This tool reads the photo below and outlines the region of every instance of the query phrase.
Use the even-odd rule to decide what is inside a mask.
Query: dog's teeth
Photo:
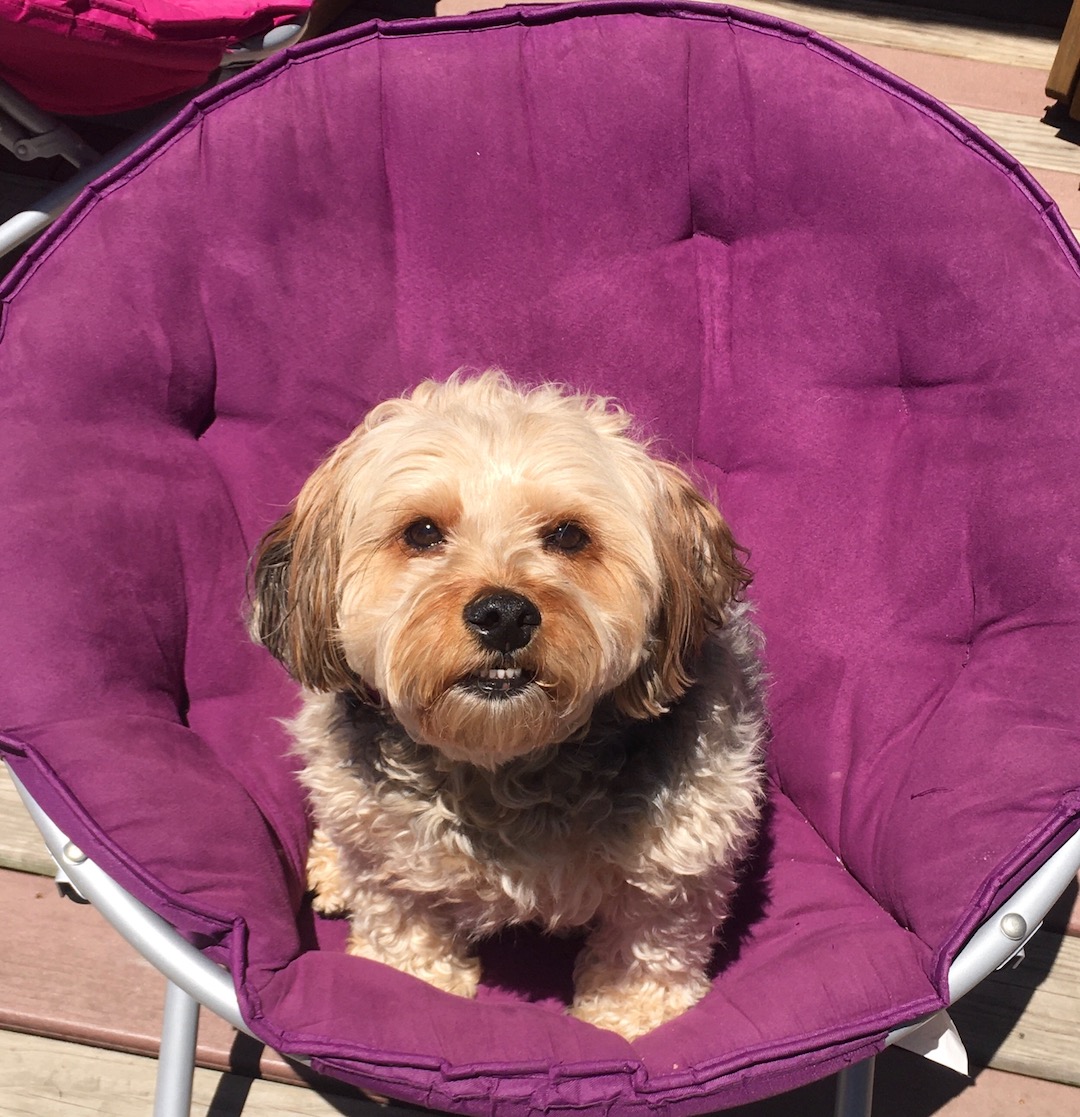
[[[510,680],[519,678],[522,673],[521,668],[502,668],[498,669],[489,669],[485,670],[480,673],[481,678],[497,680]]]

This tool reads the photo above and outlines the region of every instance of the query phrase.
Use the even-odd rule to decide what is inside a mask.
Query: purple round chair
[[[363,28],[289,50],[197,100],[142,151],[97,182],[18,266],[5,285],[0,342],[0,723],[3,758],[60,835],[69,868],[95,866],[212,975],[227,977],[243,1025],[264,1042],[342,1080],[433,1109],[501,1117],[571,1109],[582,1115],[699,1114],[778,1093],[870,1058],[908,1026],[933,1016],[976,980],[959,969],[979,941],[1005,959],[1040,917],[1015,896],[1033,880],[1054,893],[1076,872],[1080,800],[1080,255],[1058,213],[1022,168],[975,130],[920,92],[812,33],[732,8],[642,1],[527,9]],[[322,455],[377,401],[464,365],[494,364],[525,380],[556,379],[618,397],[667,451],[713,487],[757,574],[751,592],[767,643],[772,728],[770,811],[708,997],[691,1011],[633,1044],[563,1015],[573,946],[523,932],[485,946],[482,994],[469,1002],[343,952],[344,926],[311,915],[302,875],[310,825],[279,720],[297,708],[295,685],[244,633],[249,552]]]

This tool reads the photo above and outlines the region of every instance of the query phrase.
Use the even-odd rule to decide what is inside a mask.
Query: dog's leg
[[[726,881],[717,883],[716,891],[707,888],[708,882],[697,882],[677,895],[650,895],[629,885],[602,910],[575,966],[575,997],[570,1012],[578,1018],[632,1040],[677,1017],[697,1003],[709,989],[708,967],[711,959],[715,930],[726,913]]]
[[[342,871],[338,849],[322,830],[316,828],[310,849],[307,868],[309,888],[315,892],[312,903],[315,910],[325,915],[351,914],[351,931],[347,945],[348,953],[387,964],[459,996],[474,997],[479,981],[480,969],[478,960],[452,920],[429,911],[420,901],[398,894],[391,896],[363,885],[349,885],[350,878]]]
[[[429,910],[422,897],[389,896],[371,893],[358,895],[354,901],[351,933],[347,945],[348,953],[384,963],[421,979],[447,992],[470,998],[475,996],[480,976],[480,965],[468,939],[462,935],[452,918]]]
[[[307,888],[315,893],[312,902],[314,910],[325,915],[340,915],[348,913],[349,905],[344,889],[337,848],[322,830],[315,829],[307,860]]]

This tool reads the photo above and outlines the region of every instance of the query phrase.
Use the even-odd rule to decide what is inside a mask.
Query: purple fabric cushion
[[[989,142],[923,95],[813,34],[722,7],[638,3],[527,10],[361,29],[294,50],[202,98],[144,151],[98,183],[7,282],[0,347],[0,489],[8,542],[0,550],[0,715],[9,761],[77,843],[233,972],[251,1028],[284,1051],[314,1055],[317,1067],[406,1100],[484,1115],[568,1106],[598,1112],[704,1112],[795,1086],[879,1050],[889,1029],[942,1005],[948,961],[1006,885],[1075,828],[1080,814],[1080,595],[1076,353],[1080,351],[1080,263],[1059,215],[1025,173]],[[653,436],[710,482],[751,557],[772,682],[772,810],[709,996],[695,1009],[633,1045],[562,1015],[573,945],[513,936],[487,949],[483,995],[469,1003],[342,952],[342,926],[315,920],[301,901],[308,822],[277,718],[296,708],[296,689],[242,631],[246,555],[322,454],[377,400],[462,365],[497,363],[526,379],[554,378],[619,396]]]

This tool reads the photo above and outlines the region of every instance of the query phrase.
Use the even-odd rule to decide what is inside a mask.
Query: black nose
[[[466,625],[473,630],[483,644],[492,650],[508,653],[528,645],[541,621],[540,612],[530,600],[519,594],[508,592],[498,592],[477,597],[465,607],[463,615]]]

